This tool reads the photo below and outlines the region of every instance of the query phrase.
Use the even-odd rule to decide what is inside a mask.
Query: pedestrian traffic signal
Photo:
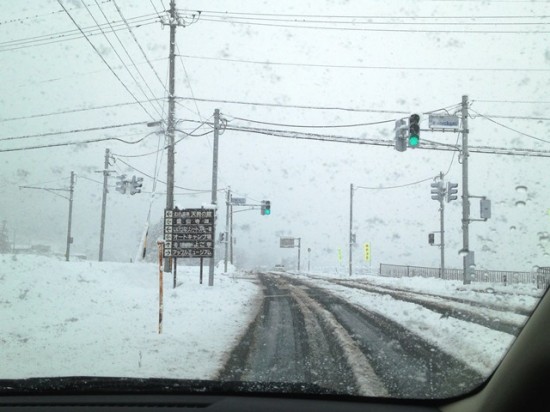
[[[458,184],[456,183],[452,183],[448,182],[447,185],[447,202],[449,202],[458,198],[457,194],[458,192],[458,188],[457,190]]]
[[[119,193],[125,194],[126,192],[127,181],[126,180],[126,175],[121,175],[117,177],[119,179],[116,183],[116,191],[121,192]]]
[[[420,120],[420,116],[417,114],[412,114],[409,118],[409,136],[408,140],[409,146],[414,148],[419,146],[420,138],[419,136],[420,132],[420,128],[419,124]]]

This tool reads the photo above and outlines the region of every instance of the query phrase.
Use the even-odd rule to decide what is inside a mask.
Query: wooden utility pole
[[[103,175],[104,175],[103,186],[102,208],[101,215],[100,237],[99,252],[99,256],[98,260],[103,262],[104,237],[105,228],[106,208],[108,189],[108,185],[109,169],[108,171],[109,163],[110,151],[107,147],[105,150],[105,155]]]
[[[74,171],[71,171],[70,185],[69,194],[69,205],[68,228],[67,234],[66,255],[66,261],[69,261],[70,255],[70,246],[73,241],[71,234],[72,219],[73,197],[75,178]]]

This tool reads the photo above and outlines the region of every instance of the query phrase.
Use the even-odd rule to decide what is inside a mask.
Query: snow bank
[[[164,273],[164,305],[163,334],[158,334],[159,302],[159,284],[158,265],[149,263],[67,262],[51,258],[35,256],[17,256],[17,261],[4,254],[0,259],[0,370],[3,378],[21,378],[37,376],[67,376],[76,375],[211,379],[223,362],[225,356],[256,313],[259,289],[254,279],[216,275],[214,287],[208,287],[208,267],[204,271],[204,283],[199,285],[198,267],[178,266],[178,288],[172,289],[172,274]]]

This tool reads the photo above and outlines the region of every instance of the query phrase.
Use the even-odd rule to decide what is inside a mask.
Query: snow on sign
[[[283,237],[281,238],[280,239],[280,248],[294,248],[295,246],[295,238],[291,237]]]
[[[164,252],[164,257],[187,258],[207,258],[213,256],[214,240],[214,235],[215,209],[176,209],[165,209],[164,222],[164,237],[165,241]]]
[[[439,115],[429,114],[429,128],[459,128],[459,120],[458,116],[454,115]]]

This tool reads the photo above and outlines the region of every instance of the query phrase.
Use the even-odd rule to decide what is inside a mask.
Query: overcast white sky
[[[463,94],[471,98],[470,145],[549,149],[548,95],[550,63],[548,2],[454,1],[178,1],[176,5],[188,24],[196,10],[204,11],[197,22],[177,29],[176,94],[178,127],[190,131],[219,108],[228,124],[377,139],[393,139],[393,119],[459,104]],[[157,14],[169,7],[168,0],[63,1],[67,14],[57,1],[2,2],[0,9],[0,169],[0,214],[19,244],[44,243],[64,252],[68,201],[45,191],[18,188],[23,185],[53,188],[67,187],[71,170],[78,174],[74,202],[73,251],[97,258],[101,200],[101,171],[105,147],[117,155],[113,171],[145,177],[144,190],[150,192],[156,164],[162,181],[166,178],[166,156],[121,157],[156,152],[160,140],[154,134],[133,145],[113,141],[21,151],[4,150],[109,137],[135,141],[154,131],[144,125],[7,140],[17,137],[165,119],[169,29],[158,22]],[[237,262],[270,265],[294,258],[293,251],[278,249],[278,236],[301,236],[304,248],[310,247],[313,267],[338,266],[338,247],[347,259],[349,184],[366,187],[405,185],[449,171],[446,180],[461,183],[461,166],[451,152],[415,150],[400,153],[389,147],[307,141],[227,130],[220,138],[219,188],[231,187],[236,194],[257,202],[265,198],[272,201],[272,216],[264,217],[258,210],[234,214]],[[533,265],[550,266],[548,159],[472,154],[470,161],[471,194],[488,196],[494,204],[491,221],[471,224],[471,242],[479,268],[529,270]],[[439,266],[439,250],[427,244],[428,233],[439,230],[438,204],[430,198],[429,181],[393,190],[356,190],[355,195],[356,266],[362,264],[361,244],[371,242],[373,266],[383,263]],[[149,195],[124,196],[111,189],[107,209],[106,259],[125,260],[133,257],[149,205]],[[211,183],[212,134],[183,139],[176,148],[176,186],[208,191]],[[461,200],[446,205],[447,265],[459,267]],[[176,189],[176,202],[183,207],[197,207],[209,201],[210,193],[192,196],[182,189]],[[338,125],[389,121],[378,125],[347,128],[292,128],[287,125]],[[421,138],[454,145],[456,134],[423,132]],[[153,204],[153,222],[160,219],[165,200],[161,194]],[[109,29],[104,16],[120,31],[107,34],[109,41],[97,30],[96,22]],[[122,21],[117,5],[130,26],[150,65]],[[330,107],[363,111],[302,109],[287,106]],[[472,198],[472,215],[477,218],[478,202]],[[280,126],[251,123],[237,118],[284,125]],[[77,30],[75,22],[88,34],[89,43]],[[225,211],[220,214],[219,229],[224,225]],[[496,124],[476,114],[492,117]],[[206,125],[197,134],[212,130]]]

